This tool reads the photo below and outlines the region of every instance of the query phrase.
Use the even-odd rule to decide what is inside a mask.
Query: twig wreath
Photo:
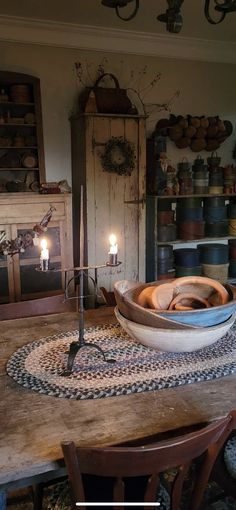
[[[120,175],[131,175],[131,174],[135,167],[135,160],[136,160],[134,144],[122,137],[113,137],[105,144],[104,151],[101,155],[101,160],[103,168],[106,172],[116,173]]]

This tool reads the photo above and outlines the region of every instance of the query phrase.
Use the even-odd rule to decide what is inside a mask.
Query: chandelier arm
[[[204,13],[206,18],[209,23],[214,25],[217,24],[221,23],[224,19],[226,15],[226,13],[224,12],[221,13],[221,16],[219,20],[217,21],[213,20],[210,15],[209,9],[210,5],[210,0],[205,0]]]
[[[135,6],[133,12],[129,15],[131,16],[126,17],[122,17],[120,14],[119,7],[115,7],[116,13],[119,18],[124,21],[129,21],[134,18],[138,11],[139,7],[139,0],[134,0],[135,2]]]
[[[214,0],[218,8],[216,6],[216,10],[218,10],[221,12],[227,10],[225,11],[230,10],[231,7],[236,5],[236,0],[224,0],[224,1],[223,5],[222,2],[219,0]]]

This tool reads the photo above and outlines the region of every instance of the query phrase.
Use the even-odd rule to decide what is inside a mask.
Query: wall
[[[177,114],[210,115],[218,114],[221,118],[231,120],[236,126],[236,102],[235,98],[236,82],[236,69],[234,64],[223,64],[185,61],[163,58],[110,54],[106,55],[102,53],[27,44],[20,44],[0,42],[0,69],[27,73],[40,77],[41,85],[44,137],[47,181],[65,179],[71,182],[70,133],[69,115],[77,109],[78,86],[74,70],[74,63],[80,61],[87,62],[90,73],[95,77],[95,70],[104,57],[108,58],[107,70],[111,71],[119,77],[121,87],[147,88],[146,94],[142,93],[143,101],[151,103],[166,103],[178,89],[181,93],[172,106],[172,112]],[[218,152],[222,157],[223,164],[232,162],[232,153],[235,143],[235,130],[230,138],[223,144]],[[186,155],[191,162],[196,157],[196,153],[175,149],[173,143],[168,143],[168,155],[174,165]],[[159,112],[157,107],[147,123],[149,133],[158,119],[169,115],[169,112]],[[163,75],[153,88],[147,87],[158,72]],[[86,83],[91,84],[87,76]],[[201,153],[206,157],[209,153]]]

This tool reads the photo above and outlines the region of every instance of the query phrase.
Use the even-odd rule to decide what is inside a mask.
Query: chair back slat
[[[115,295],[113,291],[107,291],[104,287],[100,287],[100,289],[104,298],[105,301],[108,306],[116,306],[117,303],[116,302]]]
[[[188,462],[188,463],[180,465],[177,472],[172,485],[171,496],[171,510],[178,510],[180,507],[181,498],[183,490],[183,486],[185,478],[189,470],[191,463],[192,462]]]
[[[146,488],[144,489],[142,501],[149,502],[156,501],[156,494],[159,487],[159,474],[171,468],[177,468],[177,474],[173,482],[171,510],[179,510],[184,480],[192,461],[200,458],[200,468],[196,472],[195,486],[188,510],[198,510],[202,499],[203,493],[209,478],[214,462],[226,436],[230,434],[233,424],[232,414],[217,421],[194,432],[177,437],[138,447],[118,446],[102,448],[76,448],[74,442],[62,443],[64,457],[72,490],[78,501],[83,501],[80,496],[81,486],[81,473],[88,475],[94,475],[102,477],[112,477],[117,479],[113,492],[114,501],[124,501],[124,493],[123,479],[128,483],[129,478],[140,477],[146,477]]]
[[[113,487],[113,501],[118,502],[124,502],[125,498],[125,485],[123,479],[120,477],[119,477],[115,479]],[[118,508],[121,509],[121,507]]]
[[[76,310],[76,305],[74,300],[66,301],[65,300],[64,294],[58,294],[58,295],[42,298],[24,301],[14,303],[0,304],[0,320],[7,320],[45,315],[67,312]]]
[[[160,479],[159,474],[155,474],[155,473],[149,477],[146,485],[146,489],[144,495],[144,501],[147,502],[152,502],[156,501],[156,497],[160,486]]]

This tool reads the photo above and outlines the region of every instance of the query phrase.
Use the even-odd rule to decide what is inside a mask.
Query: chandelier
[[[207,20],[210,24],[217,24],[222,22],[228,13],[236,11],[236,0],[205,0],[204,13]],[[168,7],[165,13],[157,15],[158,21],[165,22],[167,31],[173,33],[179,33],[183,24],[183,18],[181,12],[181,6],[184,0],[167,0]],[[102,5],[115,9],[117,16],[124,21],[130,21],[135,17],[139,9],[139,0],[102,0]],[[126,7],[132,3],[131,10],[128,7],[128,14],[124,15],[122,9]],[[211,6],[214,10],[214,18],[210,13]]]

